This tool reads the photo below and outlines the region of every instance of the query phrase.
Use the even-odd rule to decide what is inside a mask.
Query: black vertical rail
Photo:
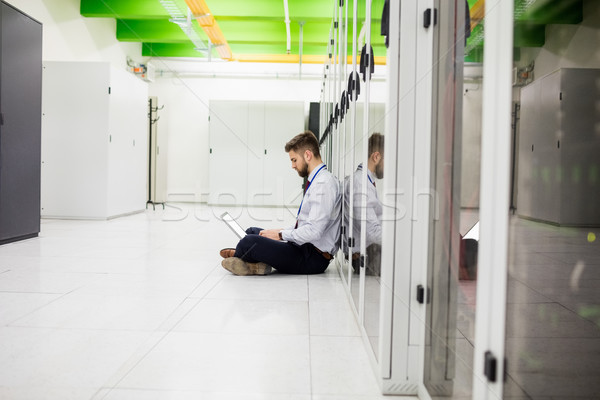
[[[154,202],[152,199],[152,190],[153,186],[152,173],[153,146],[152,145],[152,126],[158,121],[159,117],[157,115],[156,119],[153,119],[153,112],[157,112],[164,107],[153,106],[151,97],[148,99],[149,109],[148,115],[149,121],[149,138],[148,145],[149,149],[148,168],[148,200],[146,204],[146,208],[151,203],[155,211],[155,205],[158,204],[162,205],[163,209],[165,209],[165,202]]]
[[[514,200],[515,192],[516,166],[517,136],[517,127],[519,119],[520,103],[515,102],[513,107],[512,118],[512,166],[511,168],[510,209],[514,215],[516,209],[515,198]]]
[[[146,205],[153,204],[152,199],[151,193],[152,189],[152,124],[153,126],[152,119],[152,99],[148,98],[148,103],[149,135],[148,149],[149,154],[148,163],[148,200]],[[154,204],[153,207],[154,209]]]

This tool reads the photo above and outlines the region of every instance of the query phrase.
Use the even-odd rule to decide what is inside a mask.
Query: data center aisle
[[[221,268],[218,249],[235,244],[235,236],[215,217],[222,211],[205,207],[178,206],[107,221],[43,220],[40,238],[0,246],[0,399],[285,399],[363,400],[384,398],[379,393],[363,343],[338,274],[333,266],[322,276],[298,276],[236,277]],[[290,225],[295,214],[282,210],[263,209],[238,209],[241,223],[274,227]]]

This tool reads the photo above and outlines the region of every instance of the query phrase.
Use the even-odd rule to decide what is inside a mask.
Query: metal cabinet
[[[105,62],[67,62],[45,61],[44,65],[43,100],[42,181],[42,215],[46,218],[107,219],[142,211],[145,207],[147,190],[148,157],[148,84],[127,71],[116,68]]]
[[[302,188],[296,172],[292,170],[289,159],[284,150],[285,145],[290,139],[303,131],[305,123],[305,106],[303,102],[224,101],[210,100],[210,109],[209,200],[210,204],[218,205],[287,206],[298,206],[302,198]]]
[[[42,73],[42,24],[2,1],[0,9],[0,169],[0,244],[36,236],[40,229],[40,158],[41,136],[41,95]]]
[[[540,78],[521,90],[521,119],[520,123],[518,193],[517,209],[520,216],[566,225],[600,225],[600,210],[597,206],[597,200],[600,195],[600,165],[597,160],[600,149],[600,137],[598,133],[600,114],[597,104],[600,99],[600,69],[564,68]]]

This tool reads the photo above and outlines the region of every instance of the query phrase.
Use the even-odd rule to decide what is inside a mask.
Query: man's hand
[[[279,231],[280,233],[281,229],[270,229],[268,230],[263,230],[259,232],[259,235],[262,236],[275,240],[280,240],[279,235]]]

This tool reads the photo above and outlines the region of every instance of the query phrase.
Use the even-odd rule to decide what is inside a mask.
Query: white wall
[[[153,60],[158,70],[156,82],[150,85],[150,95],[158,97],[158,103],[166,107],[160,112],[161,118],[158,123],[158,135],[168,135],[167,201],[206,201],[209,188],[208,176],[209,132],[208,117],[210,100],[279,101],[303,101],[306,105],[307,118],[309,102],[318,102],[320,98],[322,65],[303,65],[303,79],[298,79],[298,65],[230,63],[165,63],[159,60]],[[373,82],[373,93],[381,97],[372,96],[372,101],[384,103],[386,90],[383,82]],[[384,68],[380,67],[380,74],[385,75]],[[288,157],[282,149],[281,156]],[[178,75],[173,71],[181,71]]]
[[[141,61],[141,43],[121,43],[116,40],[116,23],[114,19],[104,18],[85,18],[80,15],[80,0],[8,0],[7,2],[39,21],[43,24],[43,61],[99,61],[110,62],[114,67],[125,68],[127,55],[136,61]]]

